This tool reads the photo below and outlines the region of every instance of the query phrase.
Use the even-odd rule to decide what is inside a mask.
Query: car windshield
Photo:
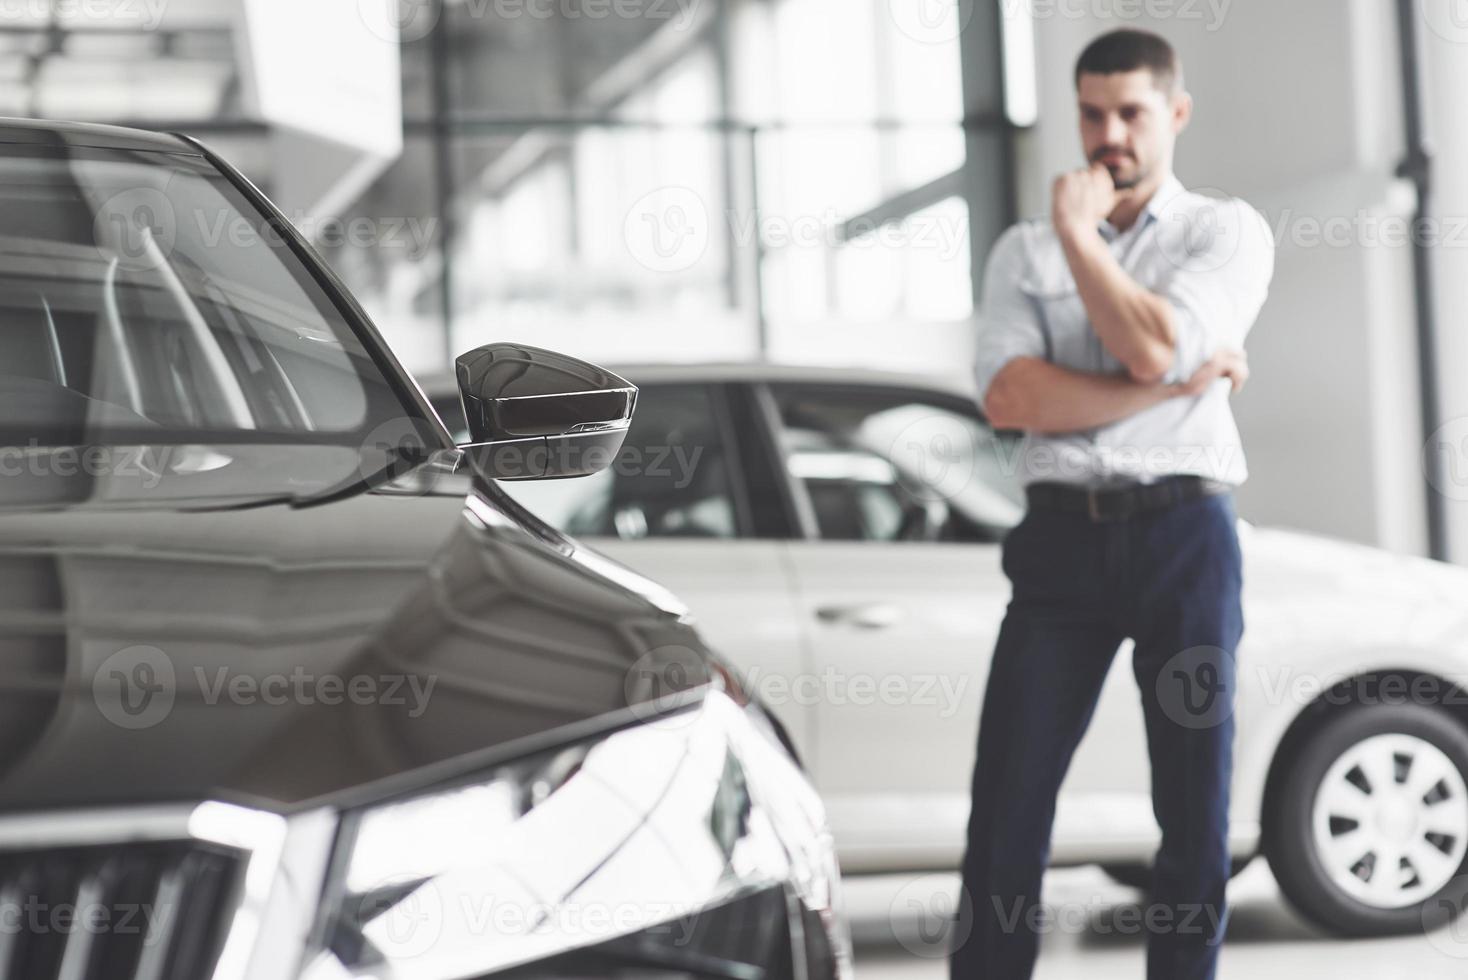
[[[319,490],[338,481],[372,433],[409,413],[363,343],[290,247],[236,187],[199,155],[67,147],[0,145],[0,415],[0,474],[44,476],[58,449],[186,446],[162,456],[187,462],[189,474],[215,473],[205,495]],[[283,453],[317,462],[282,466]],[[149,471],[170,465],[155,455]]]

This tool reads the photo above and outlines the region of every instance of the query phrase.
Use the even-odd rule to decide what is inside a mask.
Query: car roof
[[[0,117],[0,143],[40,145],[71,146],[133,150],[198,153],[198,149],[177,135],[108,125],[48,120]]]
[[[972,384],[962,377],[931,374],[895,372],[873,369],[807,365],[777,364],[765,362],[605,364],[608,369],[639,385],[686,383],[753,382],[873,386],[911,388],[969,399],[976,397]],[[454,391],[456,383],[452,372],[423,375],[421,382],[429,396],[442,397]]]

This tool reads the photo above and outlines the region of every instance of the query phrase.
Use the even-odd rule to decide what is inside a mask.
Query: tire
[[[1304,917],[1328,931],[1344,937],[1381,936],[1419,932],[1447,921],[1449,910],[1461,909],[1468,883],[1468,732],[1444,711],[1415,703],[1351,708],[1328,719],[1305,740],[1279,770],[1264,817],[1264,851],[1285,897]]]
[[[1151,865],[1137,864],[1111,865],[1101,865],[1103,871],[1114,881],[1120,884],[1137,889],[1145,893],[1150,891],[1152,870]],[[1253,856],[1240,858],[1234,858],[1230,870],[1230,878],[1236,877],[1252,862]]]

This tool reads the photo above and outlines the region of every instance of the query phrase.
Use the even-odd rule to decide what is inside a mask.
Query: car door
[[[610,557],[669,588],[690,607],[707,642],[753,682],[801,674],[807,667],[793,587],[781,541],[789,532],[788,504],[770,497],[777,462],[772,448],[760,442],[767,435],[749,423],[752,401],[743,386],[694,382],[641,385],[631,427],[615,462],[601,474],[573,480],[503,484],[504,488],[541,518]],[[770,706],[802,752],[809,739],[809,706],[786,700]]]
[[[874,385],[775,383],[767,387],[767,411],[779,422],[779,447],[807,533],[788,545],[798,602],[820,693],[812,708],[816,736],[811,768],[829,807],[845,864],[848,868],[948,865],[960,854],[969,807],[969,784],[980,709],[992,650],[1011,590],[1000,566],[1000,541],[1023,514],[1022,492],[1015,481],[1018,438],[994,433],[967,399],[939,392]],[[1125,670],[1113,670],[1093,733],[1076,759],[1057,820],[1057,846],[1081,843],[1092,821],[1119,798],[1146,803],[1146,757],[1134,688]],[[1136,752],[1115,751],[1128,742]]]

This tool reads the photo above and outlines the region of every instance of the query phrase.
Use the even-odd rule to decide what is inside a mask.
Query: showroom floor
[[[1284,903],[1264,861],[1256,860],[1234,883],[1229,894],[1234,907],[1219,980],[1334,980],[1343,976],[1379,980],[1459,980],[1468,974],[1468,927],[1386,940],[1341,941],[1321,936],[1292,913]],[[952,906],[956,878],[950,875],[892,876],[847,879],[845,897],[856,941],[856,967],[859,980],[939,980],[947,976],[938,933]],[[1047,877],[1044,905],[1054,913],[1054,927],[1042,938],[1042,954],[1034,980],[1141,980],[1144,976],[1144,940],[1118,910],[1138,901],[1138,893],[1113,883],[1095,868],[1055,870]]]

